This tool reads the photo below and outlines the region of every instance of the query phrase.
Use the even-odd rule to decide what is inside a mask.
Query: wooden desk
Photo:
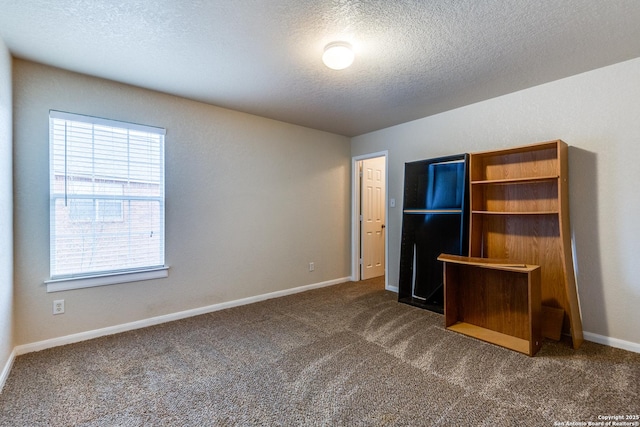
[[[492,259],[441,254],[437,259],[444,262],[445,328],[532,356],[540,349],[542,341],[541,334],[541,302],[540,267],[501,259]]]

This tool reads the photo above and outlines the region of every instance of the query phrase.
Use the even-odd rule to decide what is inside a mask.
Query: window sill
[[[168,271],[169,267],[165,266],[146,270],[142,270],[130,272],[122,272],[109,274],[60,279],[54,279],[45,281],[48,293],[85,288],[148,280],[168,277]]]

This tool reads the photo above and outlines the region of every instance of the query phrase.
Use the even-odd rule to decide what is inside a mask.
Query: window
[[[50,110],[50,258],[51,280],[47,281],[48,291],[62,290],[167,276],[164,260],[164,129]]]
[[[70,221],[75,222],[88,222],[94,219],[96,214],[95,209],[95,201],[92,199],[72,199],[68,200],[69,216]]]
[[[124,220],[123,209],[123,200],[96,200],[96,222],[121,222]]]

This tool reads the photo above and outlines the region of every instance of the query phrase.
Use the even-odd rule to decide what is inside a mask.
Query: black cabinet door
[[[443,266],[436,258],[442,253],[464,255],[468,254],[467,233],[468,216],[467,211],[467,154],[407,163],[405,167],[405,185],[399,287],[399,301],[442,313],[444,305],[443,284]]]

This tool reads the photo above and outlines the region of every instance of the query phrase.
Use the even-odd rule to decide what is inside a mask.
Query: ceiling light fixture
[[[325,65],[330,68],[336,70],[341,70],[350,66],[353,62],[355,56],[351,44],[344,42],[333,42],[326,45],[322,59]]]

